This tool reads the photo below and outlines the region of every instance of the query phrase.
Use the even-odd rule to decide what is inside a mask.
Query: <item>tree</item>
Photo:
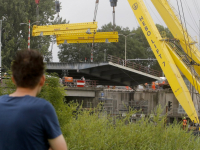
[[[59,45],[60,51],[59,50],[58,55],[60,62],[81,62],[85,61],[86,58],[86,61],[90,61],[91,49],[91,44],[81,43],[77,43],[79,44],[66,44],[68,45],[63,44]]]
[[[29,19],[32,23],[39,20],[37,20],[36,9],[36,5],[34,0],[0,0],[0,17],[3,21],[2,32],[3,32],[2,37],[2,61],[3,67],[9,69],[10,67],[11,62],[17,50],[22,49],[27,49],[28,37],[28,26],[26,25],[21,25],[20,27],[20,23],[28,23]],[[55,4],[54,0],[42,0],[39,4],[39,17],[40,25],[45,25],[49,23],[55,23],[54,18],[55,13],[56,15],[55,8]],[[34,49],[39,49],[39,51],[43,54],[48,62],[51,58],[51,52],[48,51],[50,44],[51,36],[46,36],[48,37],[31,37],[31,48]],[[31,28],[32,30],[32,25]]]

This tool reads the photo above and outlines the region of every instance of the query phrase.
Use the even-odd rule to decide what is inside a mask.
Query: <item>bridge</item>
[[[131,62],[125,61],[122,59],[109,55],[108,57],[108,61],[104,62],[92,62],[94,63],[88,62],[66,63],[47,63],[47,64],[46,68],[48,73],[56,72],[61,77],[64,75],[63,72],[67,72],[68,76],[72,77],[75,79],[79,79],[83,76],[84,76],[86,80],[95,80],[97,81],[97,85],[103,85],[124,86],[135,86],[140,84],[147,83],[158,80],[161,75],[161,72],[156,71],[143,66],[142,65]]]

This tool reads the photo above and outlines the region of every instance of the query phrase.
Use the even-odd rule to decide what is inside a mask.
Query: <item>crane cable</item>
[[[37,4],[36,11],[36,16],[37,26],[39,22],[39,4],[40,0],[35,0],[36,6]]]
[[[93,21],[94,23],[96,20],[97,12],[98,10],[99,0],[96,0],[95,4],[95,8]]]
[[[192,13],[191,9],[189,7],[189,5],[188,5],[186,0],[182,2],[185,2],[185,5],[188,10],[191,20],[192,18],[193,23],[195,26],[196,27],[195,30],[190,26],[191,30],[192,28],[196,34],[200,34],[199,30],[198,32],[199,28],[199,27],[196,21],[195,20],[194,15]],[[191,37],[194,42],[196,40],[192,38],[194,37]],[[200,45],[199,46],[200,43],[197,43],[198,48]],[[188,23],[188,25],[189,25],[189,24]]]
[[[189,13],[190,17],[193,22],[193,24],[194,24],[196,29],[194,30],[198,29],[196,30],[198,30],[199,27],[198,26],[195,20],[194,15],[193,15],[191,10],[187,2],[187,0],[182,1],[184,2],[187,9]],[[195,31],[195,32],[196,32],[197,31]]]
[[[59,25],[61,22],[60,15],[59,17],[60,8],[60,4],[59,0],[55,0],[55,8],[57,15],[56,19],[54,20],[58,22]]]
[[[113,5],[113,31],[115,31],[115,25],[116,27],[115,20],[115,7]]]
[[[97,14],[99,2],[99,0],[96,0],[95,4],[95,8],[94,13],[93,24],[96,20]],[[91,62],[93,62],[93,58],[94,48],[94,44],[95,36],[96,32],[94,31],[93,35],[93,39],[91,51]]]
[[[182,16],[179,15],[179,12],[174,8],[173,5],[168,1],[169,4],[170,6],[173,10],[176,15],[175,15],[180,17],[179,20],[181,20]],[[196,33],[198,32],[191,25],[189,22],[187,22],[187,19],[186,22],[187,22],[187,24]],[[168,11],[163,4],[160,1],[159,2],[164,7],[164,9],[166,9]],[[190,36],[193,41],[196,41]],[[167,25],[170,26],[170,25]],[[198,31],[199,32],[199,31]]]
[[[198,2],[194,0],[192,0],[194,7],[197,13],[198,18],[200,19],[199,17],[200,13],[198,6]]]
[[[183,23],[181,18],[180,17],[183,32],[185,44],[186,45],[187,53],[188,55],[188,46],[187,46],[189,43],[189,48],[191,56],[192,59],[191,47],[190,47],[188,34],[186,26],[185,18],[183,10],[182,2],[180,1],[182,9],[183,17],[185,25],[187,37],[188,39],[188,43],[187,45],[186,36],[184,32]],[[195,77],[194,70],[194,66],[191,65],[190,70],[193,75],[192,77],[194,88],[195,86],[195,82],[194,79],[195,81],[194,77],[195,79],[194,75]],[[180,12],[179,3],[178,5],[178,0],[177,0],[177,4],[179,13],[179,16],[181,16]],[[199,91],[197,84],[198,86],[197,81],[197,79],[196,81],[196,85],[198,93]],[[192,93],[193,95],[193,90]]]

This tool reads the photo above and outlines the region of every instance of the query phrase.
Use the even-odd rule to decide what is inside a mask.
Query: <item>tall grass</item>
[[[197,138],[194,137],[191,132],[183,131],[182,129],[182,125],[175,122],[169,126],[165,126],[165,117],[160,117],[161,109],[158,107],[156,116],[152,120],[149,118],[143,118],[139,121],[133,124],[129,119],[133,112],[131,112],[124,118],[115,118],[115,122],[113,124],[113,117],[109,116],[106,117],[103,112],[98,111],[98,109],[93,110],[89,111],[78,111],[77,115],[76,117],[72,117],[66,127],[66,130],[69,130],[69,135],[65,136],[67,141],[69,149],[74,150],[192,150],[196,150],[200,149],[200,145]]]

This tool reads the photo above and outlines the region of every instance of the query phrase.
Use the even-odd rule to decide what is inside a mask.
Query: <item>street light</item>
[[[117,34],[120,35],[121,35],[125,37],[125,63],[126,61],[126,39],[128,36],[135,35],[135,33],[131,33],[127,35],[121,34]]]
[[[1,58],[2,60],[1,55],[1,49],[2,45],[1,42],[2,28],[2,20],[0,20],[0,82],[2,80],[1,73],[2,67],[1,69],[2,65],[1,62],[2,64],[2,62]]]
[[[107,49],[104,49],[104,63],[106,60],[106,53]]]
[[[26,25],[30,26],[29,27],[28,41],[28,50],[30,50],[30,27],[32,24],[40,22],[41,21],[32,22],[34,23],[30,24],[30,20],[29,19],[29,23],[20,23],[20,26],[25,24]]]

